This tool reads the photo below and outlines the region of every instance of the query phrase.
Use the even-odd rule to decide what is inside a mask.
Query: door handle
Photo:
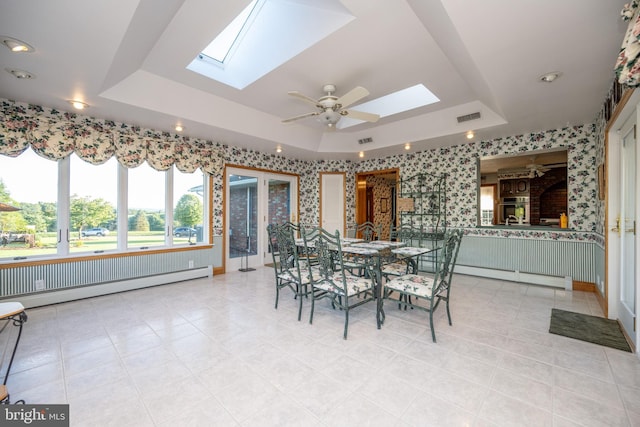
[[[621,218],[617,216],[616,221],[616,226],[610,230],[617,233],[620,235],[622,231],[622,228],[624,228],[624,232],[636,234],[636,221],[634,220],[626,219],[625,217],[624,224],[625,222],[624,227],[621,228]],[[627,228],[626,225],[627,221],[631,221],[632,228]]]
[[[625,228],[625,232],[632,233],[635,235],[636,231],[636,222],[634,219],[632,222],[632,228]],[[625,222],[626,224],[626,219]]]
[[[616,220],[616,226],[613,228],[611,228],[611,231],[615,232],[619,234],[620,234],[620,217],[617,217]]]

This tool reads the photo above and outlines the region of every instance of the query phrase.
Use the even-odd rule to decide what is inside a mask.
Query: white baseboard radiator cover
[[[595,243],[588,241],[573,241],[526,239],[477,236],[465,236],[462,241],[455,272],[459,273],[519,282],[571,289],[573,281],[596,283],[598,274],[596,270],[598,265],[595,250]]]
[[[210,248],[209,250],[162,253],[124,257],[86,259],[77,262],[69,261],[62,263],[0,269],[0,301],[14,300],[19,301],[26,307],[34,307],[153,286],[193,279],[212,276],[213,270]]]

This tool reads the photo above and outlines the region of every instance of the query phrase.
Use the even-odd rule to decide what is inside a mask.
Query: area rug
[[[600,317],[577,313],[554,308],[552,311],[549,332],[555,334],[610,347],[624,351],[631,352],[631,349],[624,336],[620,326],[617,321]]]

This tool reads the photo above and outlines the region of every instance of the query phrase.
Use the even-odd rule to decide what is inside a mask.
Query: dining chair
[[[382,230],[381,226],[368,221],[360,224],[356,224],[352,233],[353,237],[362,239],[366,242],[370,242],[379,239]],[[356,257],[346,255],[344,261],[345,267],[353,273],[361,276],[364,274],[365,268],[361,260]]]
[[[433,314],[442,300],[445,302],[449,325],[452,325],[450,310],[449,306],[451,282],[463,234],[462,229],[451,229],[446,231],[442,242],[442,246],[438,249],[440,253],[436,270],[433,276],[429,276],[418,274],[406,274],[395,278],[384,284],[383,299],[398,302],[401,307],[408,307],[428,311],[433,342],[436,342],[433,318]],[[395,292],[399,294],[397,298],[390,296]],[[424,299],[428,304],[421,303]]]
[[[311,292],[311,303],[310,324],[312,324],[316,302],[323,299],[329,299],[332,307],[344,311],[345,320],[344,325],[344,339],[347,339],[350,310],[375,299],[375,291],[374,274],[369,271],[363,275],[353,274],[344,264],[344,257],[339,230],[332,234],[321,228],[303,231],[303,238],[306,246],[313,247],[318,260],[317,270],[312,273]],[[363,262],[364,269],[369,270],[371,266],[369,262]]]
[[[3,324],[0,328],[0,333],[9,333],[8,325],[12,325],[17,327],[17,333],[9,361],[4,374],[4,379],[0,387],[0,404],[10,404],[10,397],[7,385],[11,370],[20,341],[24,325],[27,321],[28,317],[22,303],[13,301],[0,302],[0,324]],[[7,340],[5,344],[5,350],[8,350],[9,341]],[[24,404],[25,400],[17,400],[15,404],[19,403]],[[0,367],[5,364],[0,359]]]
[[[368,221],[356,225],[355,232],[355,238],[361,238],[368,242],[379,239],[381,234],[381,225],[374,224],[373,222]]]
[[[281,289],[288,288],[292,290],[294,294],[294,298],[298,299],[298,320],[301,320],[303,299],[309,295],[310,273],[311,266],[305,256],[304,261],[300,259],[300,254],[295,241],[294,228],[290,222],[283,224],[270,224],[267,228],[269,242],[269,249],[272,254],[275,274],[276,291],[275,308],[277,309]]]
[[[421,233],[421,229],[407,224],[397,226],[391,224],[390,231],[390,240],[405,243],[409,246],[420,246],[419,238]],[[381,271],[382,276],[387,281],[400,276],[411,273],[417,273],[417,268],[412,268],[411,264],[404,261],[400,262],[396,262],[384,265]]]

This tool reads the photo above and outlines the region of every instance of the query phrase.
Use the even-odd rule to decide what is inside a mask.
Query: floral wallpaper
[[[381,234],[378,238],[381,240],[388,240],[390,237],[390,229],[392,220],[391,203],[391,192],[392,186],[388,180],[379,176],[373,175],[367,177],[366,182],[368,187],[371,186],[373,194],[373,211],[374,219],[376,224],[382,224]],[[385,206],[383,206],[383,201],[384,200]]]
[[[158,170],[167,170],[173,163],[182,171],[189,172],[199,168],[213,176],[214,211],[212,220],[215,235],[222,235],[222,191],[223,163],[298,174],[300,178],[300,222],[317,223],[319,216],[319,172],[347,172],[347,223],[355,223],[355,173],[400,168],[400,178],[423,172],[435,174],[447,173],[447,226],[466,228],[466,234],[501,236],[515,236],[538,239],[600,240],[603,228],[603,204],[597,199],[597,166],[603,157],[603,126],[600,119],[596,123],[470,143],[383,158],[358,161],[331,160],[305,161],[226,145],[216,142],[188,138],[167,133],[45,108],[3,100],[0,106],[0,155],[17,156],[30,145],[40,155],[55,160],[75,152],[83,158],[98,164],[115,155],[120,163],[128,167],[133,167],[145,161]],[[500,154],[519,154],[524,152],[565,146],[568,150],[569,232],[506,230],[476,227],[478,157]]]

